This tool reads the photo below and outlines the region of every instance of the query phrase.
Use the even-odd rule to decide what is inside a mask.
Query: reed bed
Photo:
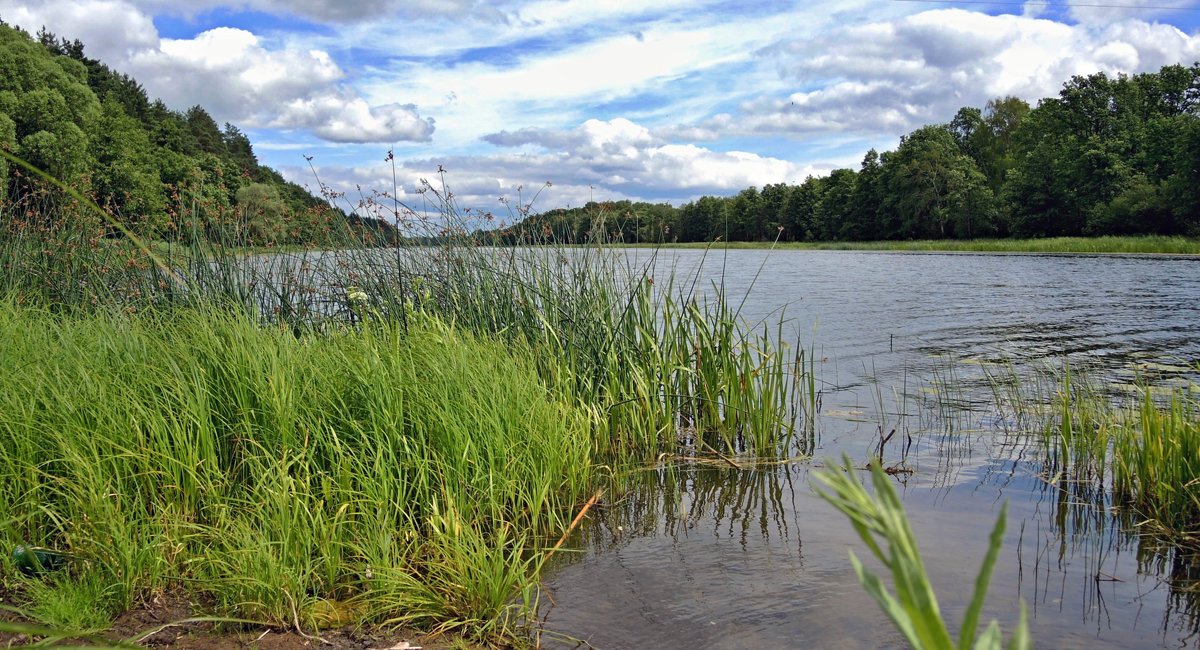
[[[1152,376],[1118,390],[1064,363],[1060,368],[1047,367],[1020,379],[1014,369],[988,376],[995,405],[1005,420],[1035,433],[1045,477],[1065,495],[1080,503],[1117,507],[1124,520],[1173,543],[1200,550],[1200,426],[1200,396],[1194,385],[1169,387],[1155,386]]]
[[[103,219],[80,196],[43,211],[4,212],[0,251],[0,544],[52,550],[69,559],[64,570],[23,575],[12,556],[0,560],[0,581],[23,617],[82,634],[168,589],[196,596],[213,615],[311,631],[357,623],[414,626],[496,644],[520,639],[536,614],[540,571],[606,474],[668,454],[753,462],[804,455],[812,446],[815,394],[811,360],[788,344],[782,323],[751,329],[719,290],[635,264],[600,240],[581,247],[543,240],[515,250],[485,247],[454,224],[461,215],[448,199],[438,203],[437,237],[373,246],[350,226],[331,250],[265,252],[198,238],[144,245],[128,234],[115,238]]]
[[[223,614],[309,629],[364,620],[460,629],[482,640],[510,635],[535,598],[537,567],[593,481],[592,430],[587,414],[556,399],[539,380],[528,352],[514,351],[424,318],[404,332],[388,321],[304,339],[224,312],[188,310],[149,315],[100,315],[63,320],[43,310],[16,307],[11,300],[0,306],[0,533],[7,549],[19,544],[59,549],[72,557],[69,580],[103,596],[89,606],[111,616],[157,591],[180,586],[206,596]]]

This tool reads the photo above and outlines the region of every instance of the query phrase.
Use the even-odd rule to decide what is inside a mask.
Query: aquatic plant
[[[13,218],[0,237],[0,543],[57,549],[77,558],[59,580],[37,584],[0,558],[7,592],[27,601],[26,614],[57,620],[55,602],[90,601],[66,627],[105,620],[155,593],[176,588],[203,595],[215,612],[305,630],[362,622],[417,626],[492,642],[518,636],[536,608],[539,570],[602,471],[667,452],[758,459],[802,454],[811,446],[811,419],[799,436],[807,364],[802,351],[791,353],[781,326],[751,331],[721,293],[629,262],[598,239],[579,249],[548,241],[524,250],[483,247],[453,223],[462,217],[447,192],[430,189],[442,212],[421,215],[436,237],[391,237],[387,249],[372,245],[349,227],[333,251],[261,251],[198,238],[152,243],[103,236],[105,220],[83,201],[68,211],[60,201],[34,225]],[[96,587],[104,598],[81,598]]]
[[[68,551],[74,559],[56,594],[69,593],[68,584],[101,586],[105,597],[88,599],[95,617],[63,622],[91,626],[152,593],[179,585],[207,595],[221,613],[314,630],[332,602],[354,614],[347,619],[416,624],[485,639],[514,635],[535,594],[539,556],[565,529],[593,478],[591,430],[587,413],[555,399],[537,378],[527,352],[509,350],[423,318],[403,333],[395,323],[369,322],[356,329],[303,339],[217,310],[59,319],[46,311],[16,307],[8,300],[0,308],[0,522],[0,538],[8,549],[19,542]],[[38,579],[5,572],[11,584],[48,603]]]
[[[1008,645],[1004,646],[999,624],[993,620],[977,638],[979,618],[992,572],[1002,544],[1006,520],[1006,508],[1002,508],[989,538],[988,549],[975,582],[975,589],[959,629],[957,645],[941,615],[936,596],[927,576],[916,542],[902,505],[889,480],[877,462],[872,462],[870,470],[874,496],[854,476],[856,470],[847,456],[839,468],[815,473],[815,479],[833,491],[816,490],[819,495],[847,516],[862,541],[891,574],[895,595],[888,592],[881,578],[864,567],[853,551],[849,552],[851,563],[860,581],[912,648],[923,650],[1032,648],[1023,603],[1020,617]]]

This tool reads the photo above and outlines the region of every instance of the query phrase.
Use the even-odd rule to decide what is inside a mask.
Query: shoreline
[[[1100,237],[1096,238],[1062,237],[1042,239],[915,240],[907,241],[831,242],[693,242],[625,243],[615,242],[607,245],[620,248],[713,249],[839,251],[935,254],[955,253],[1049,255],[1102,255],[1200,257],[1200,238],[1170,237]]]

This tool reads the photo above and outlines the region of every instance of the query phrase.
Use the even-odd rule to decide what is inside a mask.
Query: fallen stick
[[[599,499],[603,493],[602,489],[596,492],[586,503],[571,523],[555,545],[551,548],[549,552],[542,561],[544,564],[557,551],[566,540],[589,510]]]

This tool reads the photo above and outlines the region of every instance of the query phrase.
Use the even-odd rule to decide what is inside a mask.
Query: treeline
[[[298,185],[284,180],[277,171],[259,164],[247,135],[228,122],[221,129],[205,109],[197,105],[183,112],[171,110],[160,100],[152,101],[137,81],[85,55],[83,43],[59,38],[43,29],[34,37],[0,20],[0,146],[86,195],[138,233],[151,238],[194,241],[198,239],[253,244],[324,242],[345,226],[346,217]],[[70,200],[51,191],[38,179],[0,158],[0,212],[8,225],[35,215],[42,219],[58,215]]]
[[[1042,99],[1035,109],[1016,97],[995,98],[982,108],[962,107],[950,123],[922,127],[903,137],[896,151],[866,153],[859,170],[839,169],[824,177],[810,177],[798,185],[774,184],[746,189],[732,197],[706,196],[677,208],[664,204],[629,203],[595,204],[531,216],[513,227],[492,233],[503,243],[520,243],[552,237],[560,241],[586,241],[598,235],[627,242],[762,241],[896,240],[992,237],[1030,237],[1152,234],[1200,236],[1200,64],[1167,66],[1158,72],[1112,78],[1102,73],[1072,78],[1055,98]]]

